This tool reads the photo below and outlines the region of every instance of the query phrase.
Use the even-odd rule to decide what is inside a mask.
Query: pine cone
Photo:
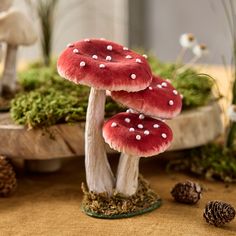
[[[201,192],[202,190],[199,184],[195,183],[191,181],[187,181],[183,183],[177,183],[172,190],[171,193],[175,200],[178,202],[189,204],[194,204],[198,202],[198,201],[201,197]]]
[[[220,201],[210,201],[206,206],[203,215],[207,223],[208,223],[217,227],[229,222],[234,219],[235,215],[235,210],[230,204]]]
[[[9,161],[6,157],[0,155],[0,197],[8,197],[16,188],[16,178],[15,173],[12,166]]]

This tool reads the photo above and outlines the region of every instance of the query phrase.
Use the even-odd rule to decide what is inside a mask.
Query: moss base
[[[84,198],[82,204],[82,209],[87,215],[98,218],[111,219],[125,218],[134,216],[146,213],[151,211],[161,206],[161,200],[159,196],[151,189],[149,183],[140,176],[139,179],[139,185],[137,193],[129,197],[124,196],[121,194],[114,191],[110,197],[107,193],[99,193],[89,192],[86,188],[84,184],[82,184],[82,189],[84,194]]]

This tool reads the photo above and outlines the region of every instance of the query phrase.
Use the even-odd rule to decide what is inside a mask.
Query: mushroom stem
[[[98,193],[105,192],[111,194],[114,186],[114,177],[107,159],[104,140],[102,136],[102,128],[104,120],[104,115],[106,94],[105,90],[98,90],[94,88],[91,88],[90,93],[88,104],[86,120],[85,135],[85,161],[86,175],[87,185],[90,191],[93,191]]]
[[[118,166],[117,177],[116,188],[117,192],[124,194],[122,195],[130,196],[136,193],[138,186],[139,167],[139,163],[140,157],[128,155],[129,154],[122,153],[120,157],[119,163]]]
[[[14,91],[16,87],[16,64],[17,50],[17,46],[8,44],[7,47],[6,57],[5,62],[3,74],[2,80],[2,84],[3,88],[5,87],[11,91]]]

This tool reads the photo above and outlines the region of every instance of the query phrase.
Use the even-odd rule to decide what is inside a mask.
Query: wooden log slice
[[[46,129],[31,129],[29,130],[23,126],[15,125],[11,120],[9,113],[0,113],[0,153],[8,156],[12,158],[18,158],[32,160],[40,160],[71,157],[84,155],[84,122],[73,124],[62,124],[51,126]],[[174,136],[174,140],[169,150],[178,150],[196,147],[207,143],[213,140],[223,132],[223,127],[220,115],[220,110],[217,103],[213,103],[213,104],[195,109],[182,112],[179,116],[172,120],[167,121],[173,130]],[[109,153],[114,151],[108,148]]]

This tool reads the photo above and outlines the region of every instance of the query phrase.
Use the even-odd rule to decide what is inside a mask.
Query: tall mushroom
[[[137,92],[132,92],[128,93],[124,91],[111,92],[112,98],[118,102],[137,111],[156,118],[165,118],[169,119],[174,117],[180,113],[182,105],[182,100],[180,95],[170,83],[157,76],[153,76],[153,79],[149,87],[141,91]],[[116,190],[126,195],[130,195],[134,194],[137,189],[138,159],[134,159],[131,154],[134,154],[128,152],[124,148],[125,152],[121,156],[119,162],[117,174]],[[141,123],[147,119],[143,114],[139,114],[139,122],[135,127],[131,127],[129,132],[134,132],[138,131],[138,136],[135,138],[142,138],[140,132],[149,137],[150,130]],[[109,143],[111,147],[114,147],[114,143],[107,138],[107,132],[106,130],[107,124],[103,127],[105,127],[105,132],[103,132],[105,140]],[[154,147],[150,146],[150,152],[158,154],[158,150],[155,143]],[[154,128],[154,130],[158,131],[160,121],[155,121],[157,122]],[[128,123],[132,122],[127,113],[125,120]],[[168,135],[167,138],[164,131],[163,135],[163,139],[168,138]],[[161,126],[167,128],[161,122]],[[119,149],[115,146],[115,150],[123,150]],[[133,164],[134,160],[136,161],[134,167]],[[138,156],[141,156],[141,153],[138,153]],[[126,137],[124,133],[122,137]],[[142,144],[140,148],[144,148]],[[131,183],[128,182],[132,179]],[[161,141],[160,145],[163,145]],[[130,178],[130,175],[134,177]],[[129,175],[129,178],[126,176]]]
[[[0,42],[4,42],[7,43],[7,49],[4,68],[2,80],[3,86],[8,87],[11,91],[15,91],[16,81],[16,59],[17,49],[19,45],[25,45],[25,46],[33,44],[37,40],[37,36],[35,31],[31,22],[24,14],[19,11],[14,9],[11,9],[7,11],[0,14]]]
[[[114,178],[107,159],[105,148],[105,144],[102,135],[102,127],[104,119],[104,113],[106,90],[115,91],[124,90],[130,92],[138,91],[146,88],[151,83],[152,77],[151,70],[148,64],[143,57],[127,48],[113,42],[101,39],[86,39],[69,45],[59,57],[57,65],[59,74],[63,77],[77,84],[87,85],[91,87],[87,111],[85,133],[85,162],[87,186],[90,190],[98,193],[105,192],[111,194],[114,186]]]
[[[125,113],[120,113],[114,116],[105,123],[103,129],[103,136],[106,142],[114,149],[118,151],[122,152],[121,157],[121,161],[118,167],[118,174],[117,179],[116,190],[121,193],[128,196],[135,194],[138,188],[139,162],[140,157],[147,157],[155,155],[165,151],[169,146],[172,140],[172,132],[170,128],[163,122],[149,117],[143,117],[142,115],[131,113],[127,113],[123,112]]]

